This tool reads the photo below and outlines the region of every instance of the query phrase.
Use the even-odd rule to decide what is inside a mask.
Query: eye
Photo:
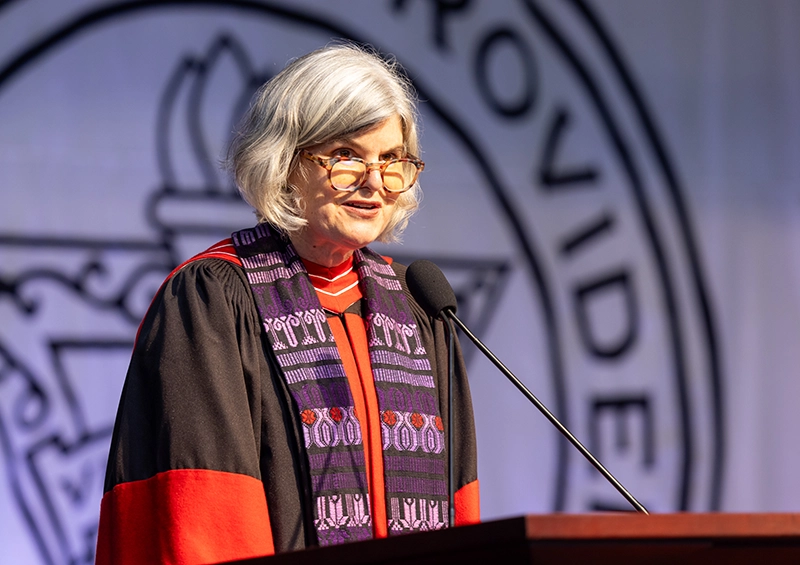
[[[383,155],[379,158],[383,161],[387,161],[395,159],[399,159],[403,157],[397,152],[392,152],[394,153],[388,153]]]
[[[334,150],[331,154],[332,157],[336,157],[342,159],[349,159],[355,157],[354,152],[347,148],[340,148]]]

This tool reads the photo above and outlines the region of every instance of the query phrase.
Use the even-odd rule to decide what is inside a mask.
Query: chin
[[[370,245],[375,242],[382,232],[378,230],[371,230],[369,231],[361,231],[354,233],[347,234],[344,239],[348,242],[348,246],[354,249],[359,249]]]

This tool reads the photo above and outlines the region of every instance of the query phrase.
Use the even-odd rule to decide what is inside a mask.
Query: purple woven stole
[[[311,478],[314,507],[314,521],[320,546],[371,538],[372,529],[362,437],[344,367],[323,310],[303,264],[293,247],[280,233],[264,223],[231,235],[245,270],[267,335],[295,404],[302,425]],[[367,249],[355,253],[354,264],[366,305],[367,336],[381,419],[387,515],[390,534],[447,527],[448,513],[445,440],[432,370],[407,301],[394,270],[378,255]]]

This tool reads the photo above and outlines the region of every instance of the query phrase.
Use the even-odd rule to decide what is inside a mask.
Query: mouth
[[[344,203],[344,206],[360,210],[374,210],[379,208],[379,204],[368,202],[361,202],[356,201],[352,202],[348,202]]]

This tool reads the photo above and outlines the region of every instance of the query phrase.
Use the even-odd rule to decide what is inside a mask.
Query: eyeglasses
[[[304,150],[301,154],[305,158],[325,168],[328,172],[331,185],[335,190],[352,192],[359,189],[365,181],[370,170],[375,169],[380,170],[383,186],[388,192],[395,193],[405,192],[413,186],[424,167],[424,162],[413,157],[394,159],[372,163],[367,163],[362,159],[354,157],[334,157],[330,158],[314,155]]]

